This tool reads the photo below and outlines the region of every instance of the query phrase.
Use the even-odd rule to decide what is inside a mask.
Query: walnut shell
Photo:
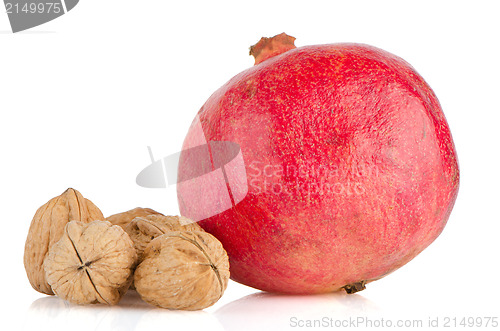
[[[45,274],[43,268],[43,262],[51,246],[60,239],[66,225],[70,221],[80,221],[86,223],[96,220],[103,220],[104,217],[102,213],[90,200],[86,199],[75,189],[69,188],[59,196],[52,199],[38,209],[31,223],[26,241],[24,255],[24,264],[29,281],[33,288],[38,291],[50,295],[54,294],[50,286],[45,279]]]
[[[123,228],[135,218],[138,217],[144,217],[152,214],[163,215],[155,210],[148,208],[144,208],[138,207],[128,211],[112,215],[105,219],[110,222],[114,225],[118,225]]]
[[[220,242],[213,236],[206,232],[194,231],[177,231],[166,233],[154,239],[146,248],[143,262],[137,266],[134,276],[134,281],[136,289],[144,301],[162,308],[192,310],[203,309],[212,305],[220,299],[227,286],[229,278],[229,264],[228,257]]]
[[[138,257],[138,262],[141,262],[143,258],[143,254],[146,247],[153,239],[167,232],[184,230],[185,231],[205,231],[196,223],[192,223],[192,221],[184,217],[180,216],[149,215],[144,217],[137,217],[128,224],[125,228],[125,230],[132,240]]]
[[[50,250],[44,264],[47,280],[56,295],[72,303],[81,304],[87,304],[100,303],[112,305],[117,303],[128,288],[133,278],[133,271],[135,266],[136,254],[131,240],[121,227],[113,225],[106,221],[95,221],[88,224],[72,221],[66,225],[63,236]]]

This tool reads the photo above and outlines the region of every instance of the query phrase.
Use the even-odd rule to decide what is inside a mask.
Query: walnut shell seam
[[[194,240],[191,239],[184,236],[183,236],[182,232],[177,232],[179,233],[172,233],[168,235],[171,236],[176,236],[189,242],[196,246],[204,255],[207,259],[209,263],[205,265],[209,265],[215,273],[219,283],[220,288],[220,292],[219,299],[222,297],[224,290],[224,286],[221,278],[220,273],[217,267],[212,260],[206,251],[199,243]]]

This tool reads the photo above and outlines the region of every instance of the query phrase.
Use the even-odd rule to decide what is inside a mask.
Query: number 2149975
[[[18,13],[33,14],[37,13],[40,14],[47,14],[52,13],[57,14],[61,13],[62,9],[61,3],[56,3],[50,2],[44,3],[40,2],[26,3],[21,5],[18,3],[11,3],[7,2],[5,5],[7,14],[20,14]]]

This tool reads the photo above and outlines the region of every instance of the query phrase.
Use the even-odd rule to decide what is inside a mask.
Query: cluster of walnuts
[[[229,276],[229,264],[227,255],[220,242],[197,224],[184,217],[163,215],[151,209],[139,208],[105,218],[100,210],[90,200],[86,199],[76,190],[70,188],[38,209],[32,221],[25,246],[24,263],[29,280],[35,290],[51,295],[55,294],[71,303],[82,304],[102,303],[111,305],[116,304],[130,287],[135,289],[146,302],[163,308],[193,310],[204,309],[218,301],[227,287]]]

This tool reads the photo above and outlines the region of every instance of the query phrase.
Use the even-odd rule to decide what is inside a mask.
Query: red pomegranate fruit
[[[270,38],[262,38],[250,51],[255,57],[255,66],[238,74],[213,94],[201,108],[185,139],[178,169],[178,195],[181,214],[195,219],[206,230],[222,242],[230,258],[231,279],[264,291],[302,294],[328,292],[343,289],[351,293],[363,289],[366,283],[379,279],[407,263],[438,237],[447,222],[458,192],[459,170],[452,136],[437,98],[423,78],[404,60],[383,50],[368,45],[349,43],[317,45],[295,48],[293,37],[283,34]],[[216,142],[228,142],[232,148],[221,147]]]

